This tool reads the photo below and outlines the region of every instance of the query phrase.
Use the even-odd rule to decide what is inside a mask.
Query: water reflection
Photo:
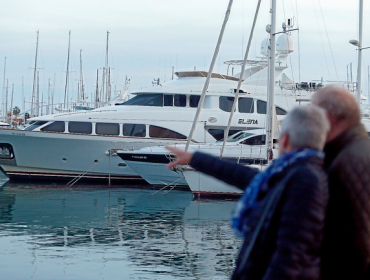
[[[12,239],[17,248],[9,248],[3,252],[0,262],[5,267],[14,265],[12,255],[30,256],[22,261],[30,263],[30,271],[40,271],[32,277],[38,279],[49,279],[40,274],[45,268],[35,264],[39,263],[52,267],[55,274],[72,271],[76,279],[86,278],[86,272],[93,279],[228,279],[231,274],[238,249],[241,241],[235,237],[229,226],[230,214],[236,203],[232,201],[210,201],[206,202],[192,201],[192,196],[189,192],[173,191],[166,195],[160,193],[152,196],[153,191],[147,190],[92,188],[63,188],[55,186],[34,186],[6,184],[0,191],[0,246]],[[63,258],[62,271],[58,260]],[[80,276],[77,271],[85,271]]]

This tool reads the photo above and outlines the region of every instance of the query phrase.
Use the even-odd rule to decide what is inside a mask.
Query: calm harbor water
[[[70,188],[53,185],[4,184],[0,181],[0,261],[1,279],[154,279],[228,279],[233,271],[235,259],[242,241],[235,237],[229,225],[230,216],[236,201],[193,201],[191,193],[182,191],[172,191],[166,194],[162,192],[153,195],[153,190],[121,188],[108,188],[103,186],[81,187]]]

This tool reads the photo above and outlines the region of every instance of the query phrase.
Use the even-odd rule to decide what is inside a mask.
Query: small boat
[[[163,146],[152,146],[133,151],[123,150],[116,151],[118,156],[132,169],[150,184],[157,186],[166,186],[187,188],[188,184],[192,191],[199,190],[199,185],[193,188],[184,176],[183,169],[169,170],[166,165],[173,160],[174,156]],[[266,132],[263,128],[254,130],[241,131],[228,137],[222,158],[228,161],[235,162],[246,165],[258,166],[262,166],[268,163],[266,146],[265,142]],[[214,143],[191,144],[189,147],[189,152],[201,151],[216,156],[220,156],[223,140],[220,140]],[[173,145],[181,149],[185,148],[184,144]],[[274,157],[278,155],[276,148],[271,156]]]

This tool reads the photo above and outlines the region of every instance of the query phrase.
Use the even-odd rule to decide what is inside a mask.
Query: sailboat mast
[[[10,108],[11,116],[10,114],[12,120],[13,110],[13,104],[14,90],[14,82],[12,85],[11,103]]]
[[[5,85],[6,69],[6,58],[5,56],[4,66],[3,81],[2,98],[2,105],[3,119],[6,120],[7,113],[5,109],[5,87],[6,89]]]
[[[8,111],[8,78],[6,81],[6,88],[5,103],[5,114],[7,120],[8,118],[8,113],[7,115]]]
[[[105,102],[108,102],[109,91],[109,87],[107,79],[108,66],[108,62],[109,40],[109,36],[110,32],[108,30],[107,33],[106,47],[105,62],[105,69],[103,74],[104,76],[103,81],[104,79],[104,83],[103,86],[105,86],[105,94],[106,94],[105,98]]]
[[[266,134],[266,138],[267,158],[270,159],[272,158],[270,156],[272,151],[273,145],[273,128],[275,105],[274,99],[275,93],[275,63],[276,43],[276,39],[275,35],[276,31],[276,0],[271,0],[271,25],[269,26],[270,40],[269,63],[268,85],[267,108],[267,117]]]
[[[359,3],[359,32],[358,51],[358,61],[357,80],[357,99],[358,103],[361,103],[361,89],[362,77],[361,73],[362,67],[362,39],[363,31],[362,33],[363,25],[363,0],[360,0]]]
[[[99,107],[98,106],[99,98],[99,90],[98,81],[99,77],[98,76],[98,72],[99,70],[97,69],[96,83],[96,87],[95,102],[95,108]]]
[[[69,35],[68,48],[67,62],[66,77],[65,84],[64,101],[64,109],[66,109],[66,102],[68,102],[68,89],[69,73],[69,67],[70,51],[70,45],[71,31],[69,31]]]
[[[33,118],[34,114],[34,109],[36,98],[36,87],[37,69],[37,65],[38,49],[39,35],[39,31],[37,31],[37,35],[36,50],[35,57],[34,70],[33,87],[31,103],[31,115]]]
[[[79,102],[85,100],[84,89],[83,80],[82,63],[82,50],[80,50],[80,80],[79,91],[80,95],[79,96]]]

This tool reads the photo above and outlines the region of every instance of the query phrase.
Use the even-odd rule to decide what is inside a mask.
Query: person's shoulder
[[[324,171],[321,162],[316,162],[302,161],[291,167],[289,174],[289,184],[297,186],[299,188],[303,188],[308,185],[313,186],[326,186],[327,176],[326,172]]]

